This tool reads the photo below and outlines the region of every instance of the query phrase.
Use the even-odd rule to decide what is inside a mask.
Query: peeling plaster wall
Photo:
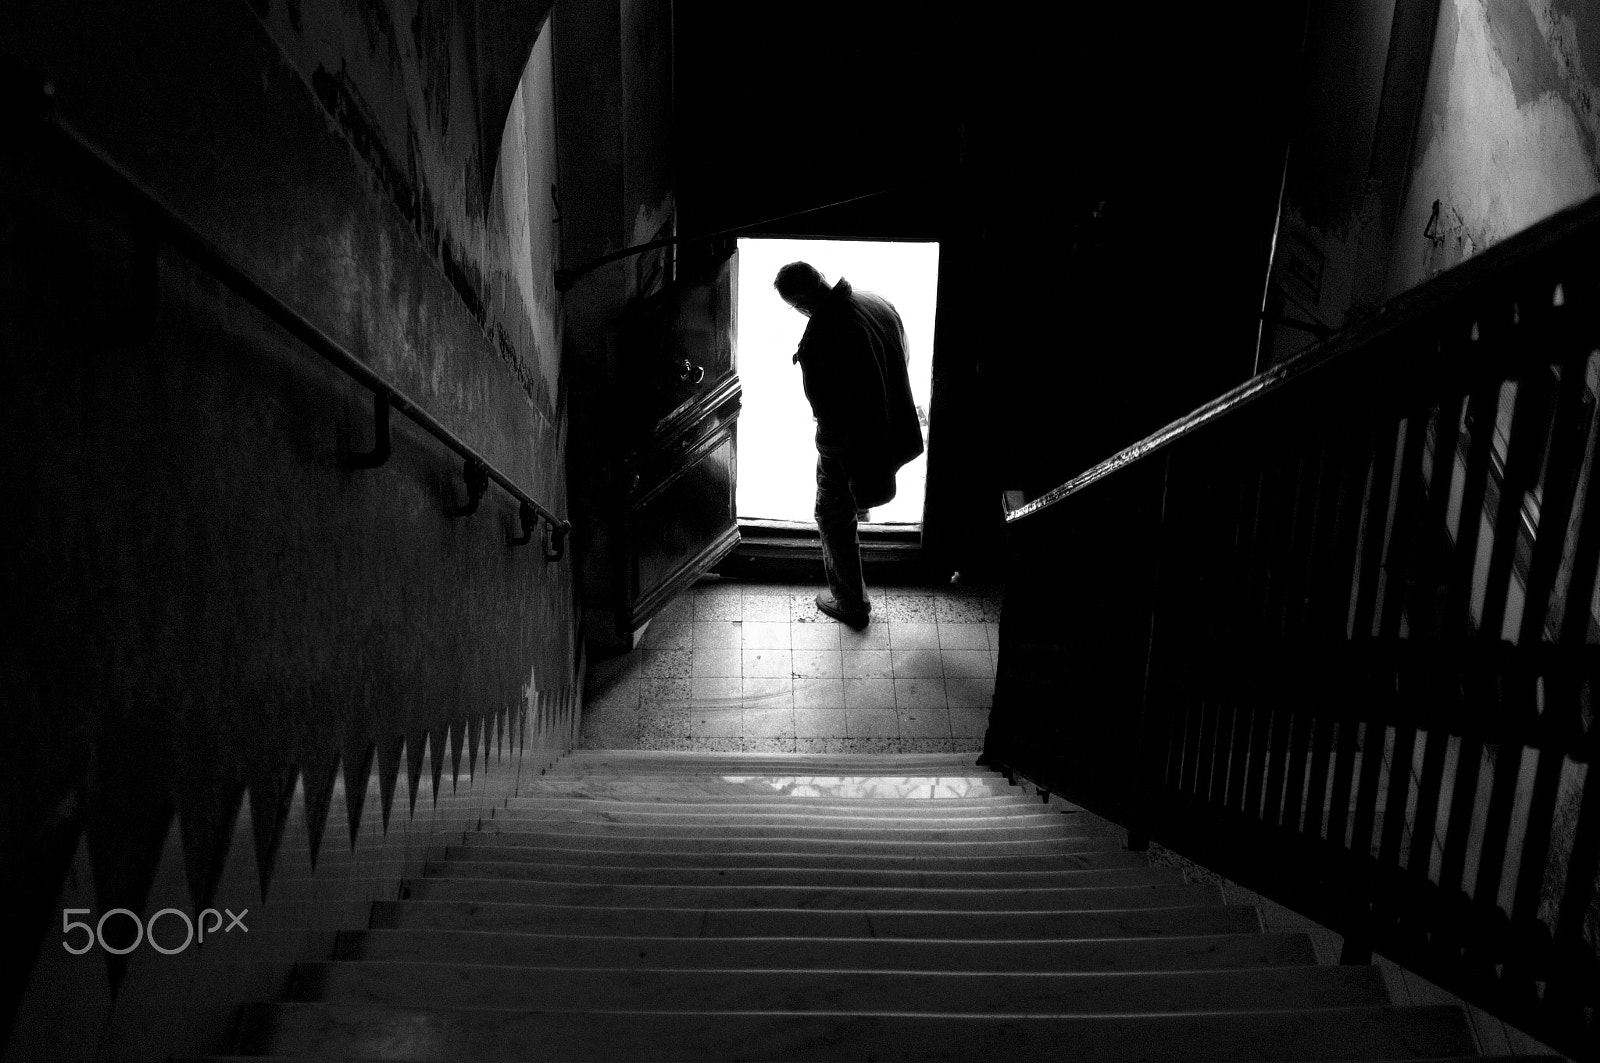
[[[398,415],[391,460],[378,470],[349,470],[342,459],[371,445],[371,396],[175,251],[155,247],[135,214],[21,132],[0,156],[0,349],[6,350],[8,385],[0,394],[0,486],[15,503],[0,516],[0,598],[11,637],[0,648],[0,875],[8,904],[0,939],[0,1045],[7,1059],[157,1060],[218,1050],[239,1002],[275,996],[291,962],[327,956],[337,929],[352,926],[455,832],[570,745],[578,722],[573,567],[509,545],[517,506],[494,487],[471,518],[447,515],[464,498],[460,459]],[[567,512],[567,414],[560,366],[564,326],[550,275],[560,245],[550,206],[555,137],[552,51],[538,36],[543,7],[379,0],[138,3],[134,0],[25,0],[0,7],[0,57],[49,77],[60,114],[278,296],[389,379],[558,514]],[[251,934],[166,956],[146,948],[72,956],[62,948],[62,908],[196,911],[207,906],[248,909]]]
[[[1582,0],[1443,0],[1410,187],[1394,245],[1387,294],[1397,294],[1543,218],[1600,192],[1600,9]]]
[[[1304,75],[1305,92],[1289,160],[1275,270],[1279,286],[1289,294],[1289,314],[1331,325],[1343,324],[1345,310],[1355,298],[1356,276],[1363,241],[1378,224],[1378,198],[1367,184],[1396,0],[1340,0],[1319,6],[1309,34]],[[1285,338],[1292,347],[1303,344],[1309,337],[1299,332]]]

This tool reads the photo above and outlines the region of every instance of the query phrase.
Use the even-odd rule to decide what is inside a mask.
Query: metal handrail
[[[399,411],[461,457],[470,501],[450,512],[457,516],[471,515],[490,480],[519,502],[523,536],[509,539],[515,546],[529,543],[536,520],[543,518],[549,528],[546,560],[560,561],[572,523],[557,516],[407,395],[265,287],[64,119],[50,108],[52,90],[48,83],[41,86],[43,131],[71,155],[91,168],[159,228],[164,239],[284,328],[320,356],[374,394],[374,451],[352,456],[347,463],[353,468],[373,468],[389,458],[389,409]]]

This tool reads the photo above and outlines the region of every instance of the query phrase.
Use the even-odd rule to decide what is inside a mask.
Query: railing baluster
[[[1599,1059],[1600,953],[1593,926],[1600,870],[1599,647],[1592,602],[1600,568],[1600,433],[1591,392],[1600,362],[1600,199],[1491,249],[1324,344],[1265,373],[1007,517],[1014,523],[1063,506],[1061,528],[1091,523],[1106,545],[1141,541],[1139,508],[1106,485],[1147,482],[1153,462],[1164,469],[1168,524],[1162,530],[1153,639],[1143,661],[1139,778],[1151,781],[1147,835],[1332,925],[1346,940],[1341,960],[1366,962],[1375,948],[1583,1059]],[[1115,804],[1116,785],[1085,784],[1084,798]],[[1066,741],[1043,722],[1015,741]],[[1007,596],[1040,596],[1039,567]]]

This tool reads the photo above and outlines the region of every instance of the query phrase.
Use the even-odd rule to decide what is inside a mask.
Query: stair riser
[[[543,1011],[640,1010],[682,1012],[702,1011],[712,999],[723,1012],[798,1010],[858,1013],[1079,1014],[1370,1006],[1390,1003],[1382,974],[1372,967],[1321,967],[1152,974],[963,974],[900,972],[810,972],[795,970],[629,971],[511,968],[489,965],[347,963],[304,964],[289,999],[347,1004],[524,1009]]]
[[[502,930],[523,933],[590,934],[681,937],[829,937],[996,940],[1125,937],[1260,932],[1259,916],[1253,908],[1212,905],[1198,907],[1095,911],[1000,913],[944,912],[862,912],[815,910],[719,910],[574,907],[489,903],[403,901],[374,903],[371,924],[372,929],[431,929]]]
[[[583,835],[613,835],[619,838],[647,838],[661,836],[684,838],[798,838],[862,842],[903,842],[1028,841],[1053,838],[1107,838],[1103,833],[1085,831],[1062,818],[1023,825],[979,825],[964,827],[916,827],[842,823],[828,824],[746,821],[736,824],[668,822],[657,823],[619,822],[596,817],[578,820],[498,814],[482,822],[482,829],[491,832],[528,832]]]
[[[571,936],[440,930],[373,930],[341,934],[337,959],[475,964],[491,953],[496,964],[624,969],[641,967],[681,969],[796,968],[810,970],[879,970],[1009,972],[1020,971],[1094,972],[1223,969],[1259,966],[1303,966],[1317,962],[1309,935],[1280,933],[1061,940],[1004,941],[805,938],[676,938]]]
[[[1048,837],[1034,841],[931,841],[913,842],[870,839],[851,841],[797,837],[678,837],[667,835],[626,836],[503,831],[486,824],[484,829],[466,840],[466,845],[522,846],[631,852],[670,851],[711,854],[736,852],[813,854],[846,857],[851,855],[948,857],[1020,856],[1104,851],[1116,847],[1103,838]]]
[[[1162,1060],[1171,1063],[1305,1059],[1307,1044],[1339,1045],[1339,1059],[1356,1060],[1414,1058],[1421,1054],[1471,1054],[1476,1048],[1460,1010],[1441,1008],[1380,1008],[1208,1015],[1083,1016],[1021,1019],[932,1016],[843,1017],[830,1015],[614,1014],[579,1022],[573,1016],[441,1009],[405,1009],[317,1004],[255,1006],[245,1015],[243,1051],[315,1057],[380,1057],[397,1060],[537,1063],[554,1060],[700,1062],[709,1059],[748,1059],[798,1063],[823,1060],[918,1059],[964,1063],[991,1056],[999,1045],[1013,1058],[1058,1058],[1069,1044],[1073,1060]]]
[[[576,846],[555,848],[526,845],[497,845],[474,835],[462,845],[449,848],[444,856],[451,862],[470,863],[480,861],[529,863],[544,865],[627,866],[678,867],[704,869],[741,867],[756,868],[846,868],[854,870],[950,871],[976,872],[1051,871],[1149,866],[1147,858],[1139,853],[1110,851],[1046,855],[957,857],[935,855],[890,856],[875,852],[853,855],[847,862],[829,854],[770,852],[689,853],[654,850],[630,851],[587,849]]]
[[[977,872],[858,871],[831,867],[804,869],[782,868],[734,868],[712,869],[580,865],[548,865],[533,862],[449,861],[426,864],[424,874],[428,878],[502,878],[520,881],[575,882],[669,886],[684,885],[984,889],[1029,888],[1070,888],[1167,884],[1179,884],[1183,873],[1173,868],[1132,868],[1054,872],[1033,871]]]
[[[504,804],[509,808],[571,807],[707,811],[740,809],[794,811],[809,813],[844,812],[853,815],[916,815],[949,816],[1003,814],[1044,810],[1042,803],[1014,791],[1006,795],[968,799],[886,799],[802,797],[744,793],[740,794],[666,795],[655,793],[588,793],[590,789],[615,790],[615,784],[586,786],[580,779],[552,784],[539,780],[523,784]]]
[[[897,780],[849,778],[811,780],[765,776],[708,777],[690,772],[644,775],[620,773],[614,777],[594,776],[566,778],[543,776],[519,788],[519,796],[565,793],[629,799],[630,795],[697,801],[709,797],[761,798],[787,800],[794,798],[811,799],[966,801],[982,798],[1014,798],[1018,792],[1005,784],[972,779],[936,778]]]
[[[993,813],[975,808],[959,815],[914,815],[886,810],[876,815],[837,809],[833,812],[807,812],[777,805],[734,805],[733,812],[703,805],[697,808],[617,808],[613,803],[590,800],[586,804],[554,805],[543,802],[531,805],[508,805],[493,812],[495,820],[553,820],[565,823],[631,823],[640,826],[661,826],[665,824],[697,824],[701,826],[740,826],[744,824],[793,824],[797,826],[845,826],[849,828],[916,829],[923,832],[939,829],[982,829],[1062,823],[1088,826],[1082,815],[1064,815],[1032,805]]]
[[[622,908],[785,909],[860,911],[989,911],[1001,912],[1114,910],[1221,903],[1220,890],[1213,886],[1174,885],[1061,889],[973,890],[700,886],[649,886],[523,882],[489,879],[422,879],[405,885],[412,900],[555,905],[597,905]]]

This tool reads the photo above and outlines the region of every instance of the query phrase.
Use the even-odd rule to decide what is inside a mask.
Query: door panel
[[[626,511],[619,625],[633,630],[732,551],[740,542],[735,512],[736,426],[741,399],[734,352],[736,255],[731,252],[700,273],[674,282],[633,309],[624,330],[622,393],[630,414],[628,421],[642,430],[625,454]]]

